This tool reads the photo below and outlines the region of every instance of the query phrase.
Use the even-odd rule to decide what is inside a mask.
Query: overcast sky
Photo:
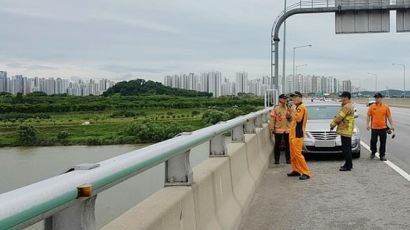
[[[283,8],[283,2],[279,0],[211,0],[203,1],[181,0],[86,0],[57,1],[53,0],[0,0],[0,68],[8,71],[9,75],[22,74],[30,76],[77,78],[109,78],[115,80],[126,80],[140,77],[158,81],[162,81],[164,75],[219,70],[227,77],[233,77],[237,71],[248,71],[250,79],[270,74],[270,32],[273,21]],[[334,35],[334,13],[322,15],[300,15],[291,17],[288,21],[287,73],[291,73],[292,47],[311,43],[313,48],[299,49],[297,55],[297,64],[308,64],[300,69],[300,73],[334,76],[340,79],[350,79],[358,86],[374,90],[374,78],[368,72],[379,74],[379,90],[387,87],[403,89],[402,69],[392,66],[392,62],[405,63],[410,66],[410,33],[395,33],[395,13],[391,17],[391,33],[378,34]]]

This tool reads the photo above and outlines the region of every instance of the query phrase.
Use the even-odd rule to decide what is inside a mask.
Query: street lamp
[[[309,64],[303,64],[301,65],[297,65],[296,67],[295,74],[297,74],[298,70],[297,72],[298,68],[299,68],[307,66]]]
[[[282,82],[282,91],[280,92],[284,93],[285,91],[286,72],[286,21],[285,19],[283,26],[284,30],[283,28],[283,65]],[[286,14],[287,4],[287,0],[284,0],[284,11]],[[279,90],[279,87],[278,88]]]
[[[403,88],[403,96],[405,99],[406,95],[406,65],[404,64],[398,64],[394,63],[391,65],[396,66],[402,66],[403,68],[404,75],[403,79],[404,83]]]
[[[367,74],[372,75],[376,78],[375,87],[375,93],[378,92],[378,75],[373,73],[369,73]]]
[[[295,67],[296,61],[295,62],[296,53],[296,49],[299,49],[308,47],[312,47],[312,46],[310,43],[309,45],[299,46],[293,47],[293,85],[295,85],[295,79],[296,75],[295,77],[296,65]]]

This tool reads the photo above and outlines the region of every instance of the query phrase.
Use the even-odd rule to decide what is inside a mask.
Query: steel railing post
[[[250,119],[246,122],[245,127],[245,133],[248,134],[254,134],[255,132],[255,121],[256,119],[254,118],[252,119]]]
[[[262,119],[263,115],[258,115],[260,116],[257,116],[255,120],[255,124],[256,128],[263,128],[263,121]]]
[[[210,143],[210,156],[213,157],[223,156],[227,156],[227,149],[225,140],[225,136],[222,134],[211,138]]]
[[[268,123],[269,118],[267,117],[269,117],[269,113],[266,113],[262,115],[262,121],[264,124]]]
[[[232,135],[232,142],[244,142],[244,125],[239,125],[241,126],[238,126],[232,129],[231,133]]]
[[[190,163],[190,153],[191,149],[185,152],[185,153],[177,155],[171,158],[165,162],[165,186],[189,186],[192,184],[193,178],[193,174],[192,169]],[[182,133],[176,136],[187,135],[191,135],[191,133]]]
[[[189,161],[190,151],[178,155],[170,159],[165,162],[165,186],[189,186],[192,184],[193,176],[192,169],[190,165],[190,159]]]
[[[72,206],[62,210],[47,218],[44,223],[44,230],[69,230],[73,229],[82,230],[96,230],[95,211],[95,202],[97,197],[96,195],[89,198],[85,199],[78,202]]]

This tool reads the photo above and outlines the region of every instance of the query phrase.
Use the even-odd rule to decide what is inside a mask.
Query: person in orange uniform
[[[283,140],[285,144],[285,151],[286,163],[290,165],[290,160],[289,137],[289,132],[291,117],[291,109],[287,103],[287,97],[284,93],[279,96],[279,104],[273,109],[271,113],[271,117],[270,128],[275,137],[275,141],[274,154],[275,164],[279,164],[280,156],[281,151],[279,150]]]
[[[302,102],[302,94],[297,91],[291,95],[294,106],[293,107],[292,118],[289,135],[290,141],[290,149],[292,172],[287,174],[289,177],[298,176],[300,180],[306,180],[310,178],[310,171],[308,167],[304,157],[302,154],[302,150],[304,139],[304,134],[308,115],[307,110],[305,106]]]
[[[369,107],[367,115],[367,130],[371,130],[371,154],[370,158],[373,159],[375,158],[375,154],[377,151],[377,141],[380,137],[380,147],[379,151],[380,155],[380,160],[385,161],[387,160],[385,156],[386,149],[387,131],[390,129],[387,125],[387,120],[389,121],[391,130],[394,130],[391,112],[388,105],[383,103],[383,95],[380,93],[376,93],[374,97],[376,102]]]

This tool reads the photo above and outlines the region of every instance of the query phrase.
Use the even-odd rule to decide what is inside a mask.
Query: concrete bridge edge
[[[170,230],[176,229],[180,230],[205,229],[213,230],[222,229],[238,229],[241,219],[248,207],[262,175],[268,166],[273,148],[273,144],[268,127],[265,124],[263,128],[257,128],[255,134],[245,134],[245,143],[231,143],[227,144],[228,156],[224,157],[209,158],[193,168],[194,182],[190,187],[179,186],[173,187],[164,187],[102,228],[103,230],[120,229],[157,230],[165,229]]]

